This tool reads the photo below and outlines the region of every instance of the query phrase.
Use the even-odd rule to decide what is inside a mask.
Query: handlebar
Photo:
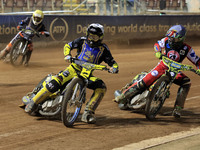
[[[169,58],[162,54],[161,56],[161,60],[163,60],[164,64],[165,64],[169,67],[178,68],[180,70],[187,71],[191,71],[198,75],[200,75],[198,72],[197,74],[197,70],[193,68],[193,67],[189,65],[185,65],[183,64],[170,59],[171,58]],[[166,60],[170,62],[168,62],[164,61]]]
[[[91,69],[96,70],[104,70],[110,72],[108,73],[112,73],[109,68],[106,67],[108,66],[102,65],[94,64],[80,60],[76,58],[71,57],[70,60],[70,62],[72,62],[88,70],[93,70]]]

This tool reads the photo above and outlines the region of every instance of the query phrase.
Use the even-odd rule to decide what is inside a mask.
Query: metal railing
[[[48,7],[40,7],[35,4],[33,8],[31,5],[33,5],[33,0],[26,0],[26,4],[24,4],[23,8],[25,9],[21,11],[13,11],[13,8],[17,7],[15,5],[11,6],[6,6],[5,1],[6,0],[1,0],[1,9],[2,15],[11,14],[28,14],[33,13],[33,11],[37,9],[41,9],[46,14],[63,14],[84,15],[112,15],[110,16],[119,15],[138,15],[151,14],[158,15],[162,13],[176,14],[187,13],[187,9],[183,9],[183,5],[182,0],[180,0],[180,6],[174,9],[166,8],[168,9],[161,10],[158,5],[159,3],[156,3],[156,7],[148,5],[147,0],[116,0],[81,0],[74,2],[74,0],[63,0],[61,6],[57,7],[55,6],[56,0],[52,0],[50,6]],[[6,7],[12,7],[11,11],[6,11]],[[152,1],[155,2],[155,0],[148,0],[148,2]],[[13,0],[7,0],[7,2],[11,1],[13,2]],[[65,4],[68,4],[68,7],[65,7]],[[16,3],[20,1],[21,0],[16,0]],[[40,1],[44,2],[44,0]]]

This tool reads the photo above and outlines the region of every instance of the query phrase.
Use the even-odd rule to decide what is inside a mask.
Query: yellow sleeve
[[[71,46],[70,48],[69,44],[65,44],[64,49],[64,56],[71,55],[70,50],[71,52]]]

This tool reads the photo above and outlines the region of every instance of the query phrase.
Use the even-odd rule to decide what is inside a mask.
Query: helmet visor
[[[39,22],[43,19],[39,17],[38,17],[34,17],[34,21],[37,22]]]
[[[184,37],[182,37],[175,31],[168,31],[166,35],[170,40],[170,41],[175,42],[175,43],[180,42],[184,40]]]
[[[96,42],[101,39],[100,38],[98,35],[96,35],[89,33],[88,37],[88,41],[89,40]]]
[[[177,43],[177,42],[181,42],[182,40],[182,38],[177,38],[169,37],[170,41]]]

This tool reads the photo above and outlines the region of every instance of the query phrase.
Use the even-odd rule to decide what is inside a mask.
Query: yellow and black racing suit
[[[76,57],[80,60],[96,64],[99,64],[104,61],[106,63],[110,66],[118,69],[118,65],[116,62],[113,58],[109,49],[106,44],[101,44],[100,46],[92,48],[87,44],[86,37],[81,37],[69,43],[64,46],[64,56],[71,55],[71,50],[76,49],[77,49],[77,53]],[[33,101],[37,104],[43,101],[46,97],[62,88],[63,85],[71,80],[77,74],[76,72],[82,70],[76,64],[72,63],[65,69],[65,70],[60,72],[58,75],[54,76],[52,80],[44,87],[37,93],[35,97],[33,97]],[[90,100],[86,106],[86,110],[88,110],[94,112],[97,107],[105,94],[106,90],[106,86],[105,84],[101,79],[96,77],[92,75],[92,76],[89,77],[88,88],[94,90]]]

